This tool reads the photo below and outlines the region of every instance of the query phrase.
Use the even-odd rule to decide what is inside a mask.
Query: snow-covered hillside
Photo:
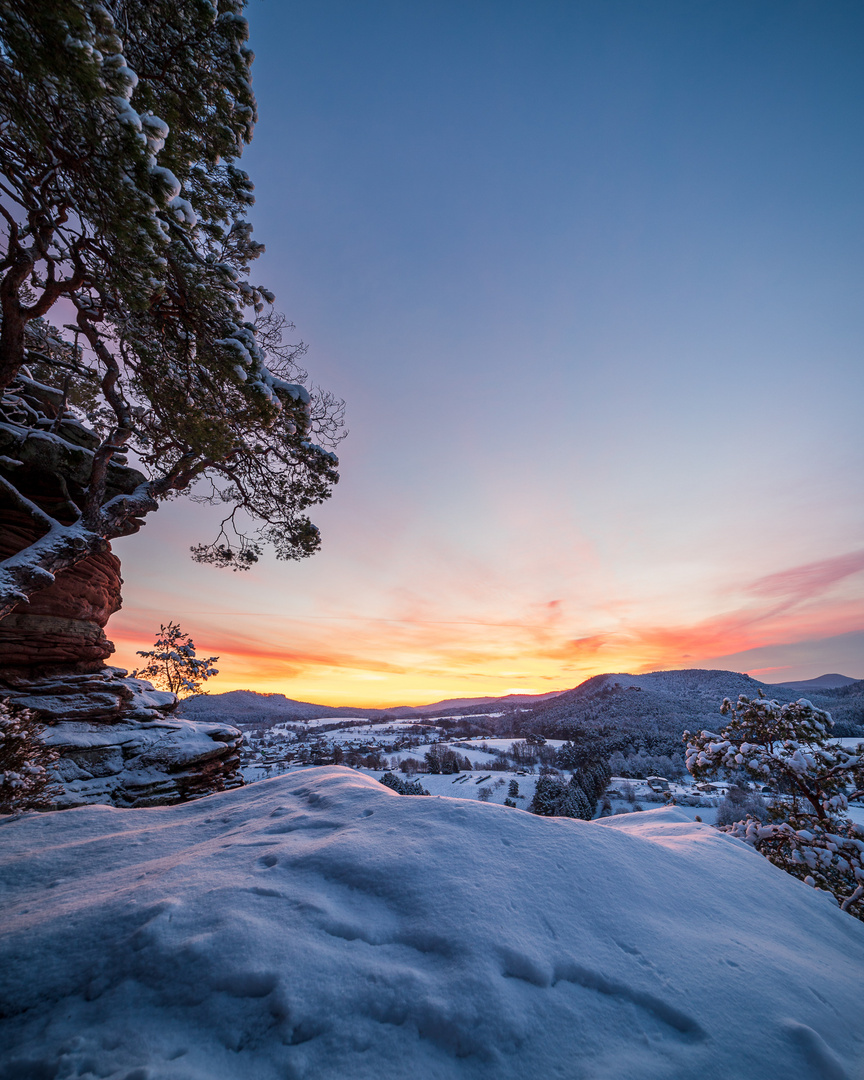
[[[768,697],[791,701],[802,696],[793,689],[760,683],[744,674],[721,670],[688,669],[661,671],[639,675],[621,673],[596,676],[549,701],[533,707],[521,720],[524,730],[534,730],[548,736],[566,732],[575,726],[587,729],[611,728],[619,735],[626,735],[633,748],[642,745],[652,753],[670,753],[681,748],[681,737],[684,730],[715,729],[720,722],[720,707],[725,696],[734,701],[741,693],[755,698],[761,689]],[[806,696],[817,706],[830,710],[840,735],[856,736],[864,722],[864,680],[839,688],[808,691]]]
[[[5,1079],[75,1077],[112,1080],[397,1080],[526,1080],[533,1077],[604,1080],[834,1080],[861,1077],[864,1056],[860,1003],[864,926],[745,846],[668,808],[593,822],[543,818],[474,800],[402,797],[349,769],[331,767],[298,772],[189,804],[137,811],[95,806],[1,822],[0,898],[4,912],[0,950],[0,1075]]]

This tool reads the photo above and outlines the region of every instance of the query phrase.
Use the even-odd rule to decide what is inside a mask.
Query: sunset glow
[[[703,600],[723,610],[694,619],[691,596],[664,600],[665,625],[650,623],[657,597],[594,599],[590,608],[585,597],[534,602],[527,596],[478,594],[476,580],[461,583],[470,605],[436,604],[433,598],[456,594],[461,582],[445,577],[432,582],[425,599],[397,588],[388,595],[390,615],[343,614],[291,615],[272,610],[273,597],[261,572],[230,580],[210,569],[189,564],[173,598],[165,592],[126,586],[127,604],[111,623],[117,651],[114,662],[130,668],[136,665],[135,649],[148,647],[161,620],[177,619],[194,637],[200,655],[220,654],[220,676],[208,684],[216,691],[246,688],[330,704],[381,706],[422,703],[445,698],[544,692],[566,688],[606,671],[642,672],[667,668],[726,667],[750,671],[769,682],[801,677],[800,649],[819,655],[820,640],[832,647],[839,666],[853,667],[862,642],[860,613],[864,596],[864,553],[859,553],[794,567],[725,589],[717,588]],[[191,607],[195,597],[209,596],[229,584],[260,602],[259,610]],[[782,661],[766,667],[757,660],[766,651]],[[271,574],[288,577],[297,568],[271,568]]]
[[[864,386],[864,223],[860,211],[864,158],[856,133],[864,84],[857,48],[861,11],[769,4],[689,5],[404,5],[398,10],[325,2],[254,6],[250,13],[260,120],[244,163],[256,182],[255,228],[268,247],[258,269],[310,348],[306,360],[315,380],[346,399],[349,436],[340,449],[342,479],[330,503],[311,512],[323,535],[322,553],[301,563],[279,564],[269,555],[246,576],[192,564],[188,546],[216,534],[216,512],[182,500],[164,505],[139,535],[114,544],[125,569],[124,607],[107,629],[126,668],[169,618],[190,631],[201,654],[221,656],[213,691],[248,688],[328,703],[382,705],[567,688],[598,672],[693,667],[744,669],[775,682],[833,671],[864,678],[864,512],[860,403]]]

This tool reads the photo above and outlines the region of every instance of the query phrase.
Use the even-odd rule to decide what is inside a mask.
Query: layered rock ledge
[[[34,712],[45,725],[42,739],[61,754],[56,770],[62,793],[56,801],[57,809],[97,802],[130,807],[140,807],[177,802],[236,785],[242,732],[227,724],[185,720],[172,714],[178,703],[175,694],[158,691],[147,681],[129,677],[121,668],[105,668],[97,672],[32,679],[8,680],[0,695]]]
[[[0,624],[0,697],[32,710],[45,726],[41,738],[61,754],[56,769],[61,792],[57,808],[96,802],[137,807],[176,802],[237,785],[241,731],[227,724],[192,721],[175,716],[178,699],[103,663],[115,649],[104,630],[111,615],[121,608],[121,561],[107,548],[56,574],[52,584],[15,608]],[[22,495],[58,522],[73,523],[90,479],[93,455],[102,440],[67,411],[63,392],[21,374],[0,403],[0,471],[5,470]],[[22,511],[7,493],[0,492],[0,561],[27,548],[44,534],[45,525]],[[108,469],[106,495],[131,494],[146,477],[127,465],[122,455],[115,455]]]

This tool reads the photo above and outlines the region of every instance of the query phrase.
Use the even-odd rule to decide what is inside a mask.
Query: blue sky
[[[307,343],[311,377],[347,400],[350,437],[341,447],[343,481],[317,516],[325,550],[302,565],[266,561],[244,579],[187,563],[185,550],[209,528],[199,508],[170,503],[138,538],[115,545],[124,562],[126,606],[110,625],[124,663],[169,616],[192,628],[202,649],[228,656],[219,683],[357,704],[564,687],[600,671],[725,665],[761,673],[768,681],[815,676],[829,669],[864,678],[864,536],[861,507],[864,238],[861,47],[864,11],[859,3],[733,2],[282,2],[256,0],[249,9],[260,120],[244,163],[256,183],[255,234],[268,245],[258,270]]]

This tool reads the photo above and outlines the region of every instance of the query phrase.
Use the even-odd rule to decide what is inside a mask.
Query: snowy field
[[[472,799],[401,797],[351,769],[327,767],[293,771],[286,776],[183,805],[134,811],[98,806],[2,820],[0,887],[4,915],[0,939],[0,1075],[7,1080],[422,1080],[860,1080],[864,1060],[860,1002],[864,925],[742,844],[690,820],[677,808],[648,810],[594,822],[542,818]]]
[[[287,721],[286,723],[292,724],[312,730],[323,727],[346,724],[348,728],[328,733],[328,737],[349,731],[353,732],[355,736],[373,733],[378,733],[396,728],[409,727],[412,722],[403,720],[383,722],[371,722],[367,719],[338,716],[316,719],[306,719],[302,721]]]
[[[454,774],[417,774],[407,777],[401,773],[397,774],[400,778],[417,782],[431,794],[468,800],[479,799],[482,788],[489,789],[488,802],[502,804],[508,795],[509,785],[512,780],[517,781],[520,798],[515,799],[518,806],[525,809],[532,800],[538,777],[534,775],[523,775],[512,772],[490,772],[481,769]],[[379,778],[385,774],[382,770],[372,771],[363,770],[366,774]]]
[[[482,764],[489,764],[500,759],[497,754],[487,753],[479,749],[480,743],[468,750],[464,749],[461,742],[436,742],[423,743],[412,749],[403,752],[398,756],[405,757],[411,757],[423,760],[425,754],[435,746],[440,749],[451,749],[461,756],[467,757],[473,762],[478,762]]]
[[[519,742],[523,741],[517,735],[503,738],[494,738],[476,737],[472,739],[465,740],[465,745],[470,745],[472,754],[475,746],[485,745],[493,749],[508,751],[514,742]],[[543,745],[557,749],[564,745],[565,740],[545,739]]]

